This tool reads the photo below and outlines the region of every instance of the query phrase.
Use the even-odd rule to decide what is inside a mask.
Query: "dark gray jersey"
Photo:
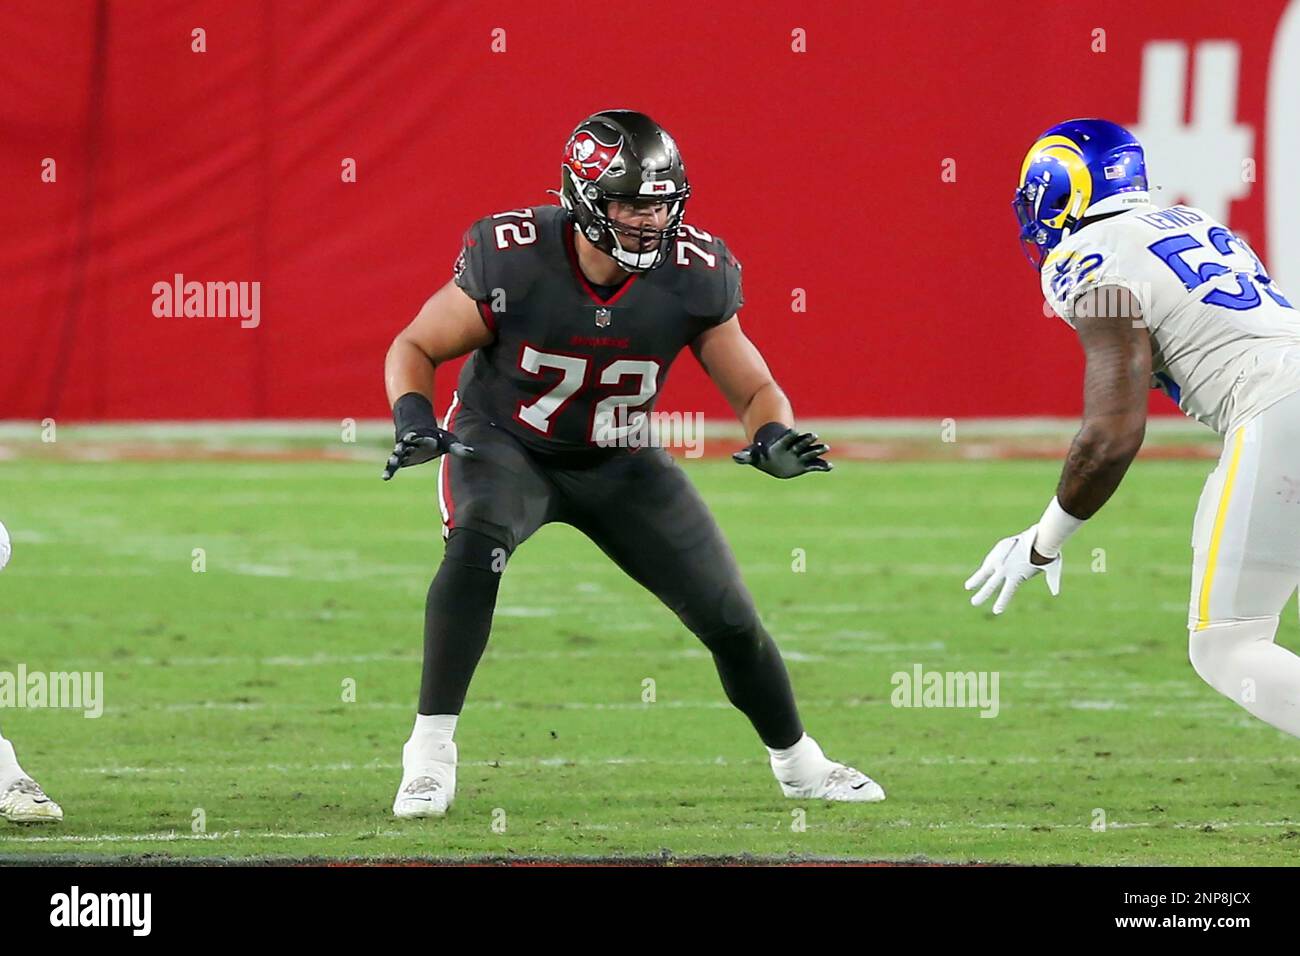
[[[544,453],[589,452],[638,444],[629,437],[642,432],[675,356],[702,332],[731,318],[743,303],[740,266],[721,239],[690,226],[683,226],[673,254],[661,268],[631,276],[606,299],[592,287],[578,268],[572,220],[563,208],[552,206],[509,211],[480,220],[468,230],[455,269],[456,284],[478,302],[485,321],[496,335],[493,343],[474,352],[461,373],[458,388],[460,401],[518,437],[529,448]]]

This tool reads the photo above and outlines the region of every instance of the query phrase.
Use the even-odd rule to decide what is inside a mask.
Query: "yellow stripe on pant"
[[[1245,431],[1245,426],[1238,428],[1233,440],[1233,448],[1228,467],[1214,522],[1199,599],[1199,617],[1196,630],[1201,630],[1209,626],[1210,616],[1209,607],[1211,590],[1224,526],[1240,461]]]

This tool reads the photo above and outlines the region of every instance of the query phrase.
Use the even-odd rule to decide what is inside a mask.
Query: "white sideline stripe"
[[[86,836],[0,836],[0,846],[11,843],[51,844],[208,842],[254,838],[293,840],[374,837],[409,838],[422,831],[414,827],[407,829],[319,832],[236,830],[197,834],[172,831],[143,834],[108,833]],[[1092,830],[1091,823],[1035,823],[1013,822],[963,823],[914,823],[909,820],[872,820],[871,827],[883,829],[961,831],[1016,830]],[[1107,822],[1105,830],[1150,829],[1201,830],[1208,826],[1215,830],[1263,828],[1293,828],[1299,825],[1293,820],[1275,821],[1131,822]],[[549,831],[625,832],[645,830],[645,826],[633,824],[564,824],[542,823],[533,825]],[[750,824],[727,826],[712,825],[702,829],[747,831],[771,829],[768,824]],[[656,832],[680,830],[697,831],[703,828],[696,824],[657,823],[653,828]]]

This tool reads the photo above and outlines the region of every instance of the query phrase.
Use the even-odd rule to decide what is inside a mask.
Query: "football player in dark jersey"
[[[393,809],[399,818],[443,815],[454,798],[457,751],[452,737],[473,673],[488,640],[501,575],[511,554],[543,524],[559,520],[580,529],[631,577],[659,597],[710,650],[729,700],[749,719],[769,751],[772,768],[786,797],[869,802],[885,798],[881,787],[860,771],[828,759],[802,726],[781,654],[761,623],[729,547],[697,491],[662,447],[644,447],[648,418],[674,358],[688,346],[739,416],[751,443],[734,459],[783,479],[832,468],[816,435],[795,431],[791,406],[736,318],[742,301],[740,266],[721,239],[682,222],[690,187],[678,148],[666,131],[642,113],[618,110],[596,113],[578,125],[564,149],[559,206],[518,209],[483,218],[468,230],[451,280],[430,298],[388,351],[385,374],[398,440],[383,475],[439,457],[438,493],[446,540],[445,555],[427,595],[422,683],[415,727],[403,750],[403,775]],[[435,367],[471,352],[440,426],[431,405]]]

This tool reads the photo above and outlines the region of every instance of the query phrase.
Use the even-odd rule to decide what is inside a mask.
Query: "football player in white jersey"
[[[23,823],[61,821],[63,814],[61,808],[46,796],[39,786],[26,774],[18,763],[12,744],[0,734],[0,819]],[[10,538],[4,525],[0,522],[0,571],[7,565],[11,552]]]
[[[998,591],[992,612],[1002,614],[1020,584],[1043,571],[1052,594],[1059,592],[1062,544],[1113,494],[1144,439],[1148,388],[1159,385],[1190,415],[1226,438],[1219,465],[1206,482],[1194,522],[1192,590],[1188,618],[1191,664],[1208,684],[1269,724],[1300,737],[1300,657],[1274,642],[1281,611],[1300,583],[1300,315],[1268,275],[1261,261],[1242,239],[1203,211],[1181,205],[1163,209],[1150,204],[1143,149],[1129,131],[1104,120],[1082,119],[1059,124],[1043,133],[1024,159],[1014,203],[1027,253],[1040,272],[1044,295],[1057,314],[1076,330],[1086,357],[1084,412],[1055,495],[1036,525],[997,544],[965,585],[977,607]]]

